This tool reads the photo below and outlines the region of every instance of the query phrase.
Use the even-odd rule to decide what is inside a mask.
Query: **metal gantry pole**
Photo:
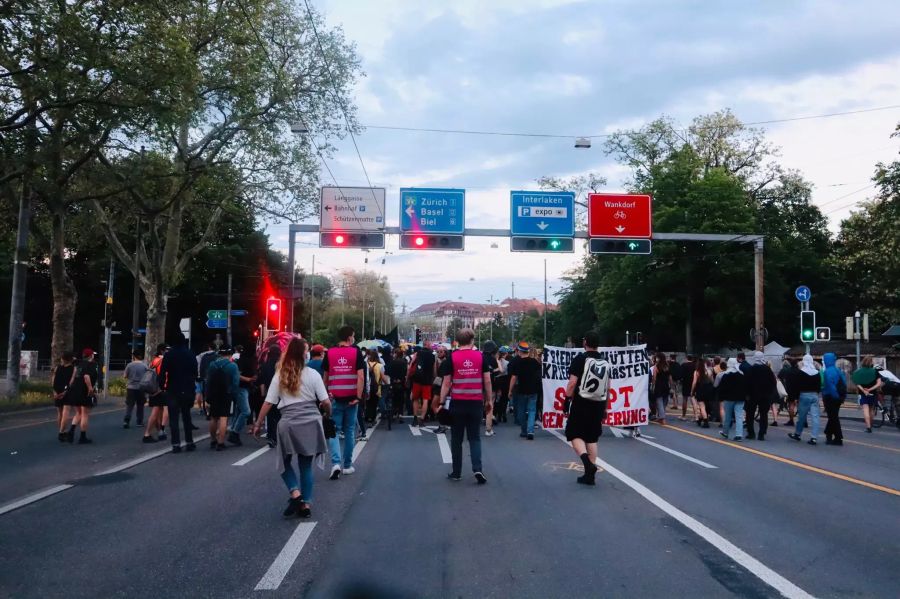
[[[764,330],[764,240],[760,238],[754,241],[754,293],[755,297],[754,306],[754,317],[756,334],[756,351],[762,351],[764,347],[763,328]]]
[[[862,335],[861,320],[861,314],[859,310],[856,310],[854,316],[854,335],[856,343],[856,369],[860,368],[861,360],[861,339]]]
[[[139,277],[140,269],[140,254],[139,254],[141,239],[141,229],[142,219],[138,217],[136,225],[136,241],[134,259],[134,278],[133,295],[132,318],[132,353],[138,353],[138,342],[140,335],[139,331],[140,299],[140,281]],[[146,351],[145,350],[144,355],[147,360]]]
[[[289,237],[288,260],[290,288],[289,301],[290,301],[289,320],[290,333],[295,332],[294,323],[295,293],[295,256],[296,234],[297,232],[296,225],[289,226]]]
[[[314,334],[314,313],[315,307],[314,303],[315,297],[314,291],[315,267],[315,254],[312,257],[312,267],[310,281],[310,333],[309,337],[312,341]]]
[[[543,344],[546,348],[547,342],[547,311],[548,307],[547,284],[547,261],[548,260],[544,259],[544,297],[543,340]]]
[[[227,298],[226,321],[226,342],[229,347],[233,347],[232,340],[232,319],[231,315],[232,307],[232,275],[230,272],[227,276]],[[266,317],[268,320],[268,305],[266,305]],[[265,303],[268,304],[267,300]]]
[[[115,276],[115,261],[111,257],[110,262],[108,280],[108,286],[104,309],[104,332],[103,355],[103,397],[105,400],[108,396],[109,378],[109,371],[111,344],[111,325]]]

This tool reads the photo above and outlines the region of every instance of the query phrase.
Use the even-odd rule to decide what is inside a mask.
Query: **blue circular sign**
[[[798,301],[805,302],[809,301],[811,298],[811,290],[806,285],[802,285],[797,287],[795,291],[795,296]]]

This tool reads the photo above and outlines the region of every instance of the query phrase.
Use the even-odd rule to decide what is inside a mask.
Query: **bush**
[[[20,383],[20,392],[23,396],[27,392],[31,392],[35,394],[53,395],[53,390],[52,385],[49,381],[35,380],[25,380]]]
[[[124,379],[117,377],[109,382],[108,390],[108,394],[112,396],[126,396],[126,382]]]
[[[36,391],[22,391],[20,394],[19,399],[15,401],[4,400],[0,400],[0,411],[10,411],[14,410],[48,406],[53,405],[53,401],[52,394]]]

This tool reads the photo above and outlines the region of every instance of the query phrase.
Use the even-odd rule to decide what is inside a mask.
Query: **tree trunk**
[[[149,361],[155,354],[157,345],[165,342],[167,311],[167,296],[161,285],[151,284],[143,289],[146,298],[148,302],[145,342],[145,361]]]
[[[693,315],[692,313],[693,305],[690,288],[687,293],[685,331],[685,350],[688,355],[693,354],[693,333],[692,329],[693,325]]]
[[[64,213],[55,210],[52,214],[51,244],[50,253],[50,269],[53,305],[51,351],[51,364],[53,369],[58,363],[63,351],[75,351],[74,342],[74,319],[77,300],[77,293],[74,285],[66,270],[65,259],[65,232]]]

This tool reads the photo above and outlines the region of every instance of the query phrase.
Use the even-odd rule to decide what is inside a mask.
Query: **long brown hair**
[[[306,362],[306,354],[307,344],[305,340],[295,337],[289,343],[284,351],[278,364],[278,368],[280,379],[280,389],[292,395],[298,395],[299,393],[301,378],[301,374]]]

